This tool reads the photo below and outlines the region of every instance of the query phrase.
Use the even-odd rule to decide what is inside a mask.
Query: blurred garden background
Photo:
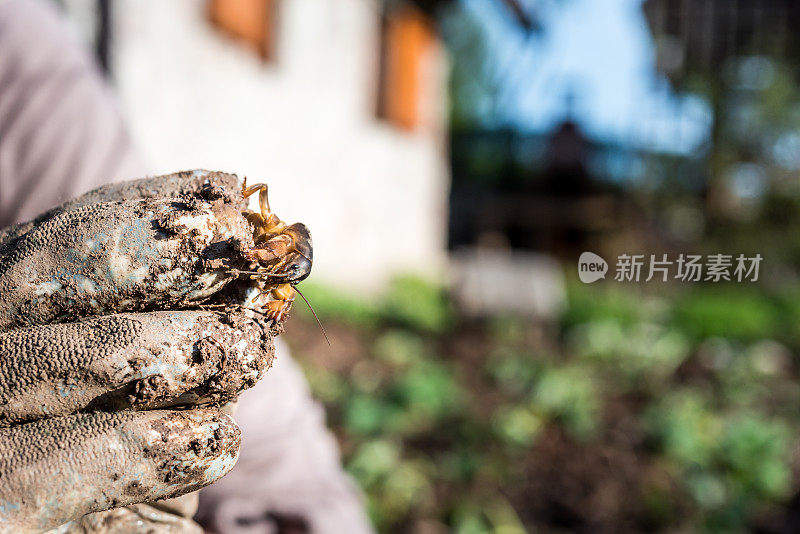
[[[377,299],[359,299],[325,285],[306,284],[306,291],[335,343],[327,350],[307,312],[288,326],[288,336],[341,441],[347,468],[366,492],[373,520],[381,532],[536,533],[733,532],[788,533],[800,531],[800,288],[798,284],[800,111],[797,62],[800,44],[790,30],[798,20],[798,8],[790,2],[708,1],[514,2],[467,0],[438,9],[436,19],[451,57],[450,114],[449,279],[397,276]],[[765,258],[757,283],[614,282],[614,258],[620,254],[760,254]],[[592,286],[577,281],[577,256],[586,249],[610,259],[610,276]],[[537,290],[515,287],[527,269],[544,284],[563,287],[562,299],[536,307]],[[508,307],[494,301],[492,292],[509,293],[511,284]],[[482,264],[477,258],[488,255],[504,259]],[[544,258],[557,259],[556,275]]]
[[[329,348],[309,311],[297,304],[285,335],[339,439],[346,467],[363,490],[376,528],[384,533],[800,533],[800,61],[800,5],[791,0],[185,0],[146,3],[133,0],[60,0],[78,33],[95,49],[137,141],[151,158],[154,173],[201,167],[237,172],[270,184],[271,201],[284,219],[305,221],[315,236],[315,272],[301,287],[333,340]],[[622,254],[731,254],[763,257],[757,282],[614,281],[615,258]],[[610,261],[609,276],[589,286],[578,281],[578,256],[588,250]]]

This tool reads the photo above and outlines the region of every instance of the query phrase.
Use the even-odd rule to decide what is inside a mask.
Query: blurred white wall
[[[379,47],[379,8],[377,0],[285,0],[281,2],[276,60],[267,63],[215,30],[207,21],[204,0],[143,1],[119,0],[114,2],[113,74],[126,117],[155,174],[198,167],[246,174],[250,182],[268,182],[272,207],[287,222],[303,221],[311,228],[315,247],[314,280],[330,282],[358,290],[377,289],[397,271],[438,272],[445,263],[447,169],[445,140],[446,64],[443,49],[438,44],[424,61],[422,126],[409,134],[375,118]]]

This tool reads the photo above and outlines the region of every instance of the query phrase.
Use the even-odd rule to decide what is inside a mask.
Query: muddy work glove
[[[171,513],[168,506],[136,504],[172,498],[204,487],[226,474],[236,462],[240,440],[236,424],[217,407],[256,383],[273,361],[273,339],[281,327],[263,315],[240,306],[254,290],[252,281],[239,273],[252,268],[253,226],[242,214],[246,207],[241,184],[233,174],[194,171],[102,187],[30,221],[0,232],[0,533],[42,532],[56,528],[60,532],[199,532],[198,526]]]

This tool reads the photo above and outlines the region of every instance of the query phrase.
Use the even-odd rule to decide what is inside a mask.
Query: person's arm
[[[0,5],[0,227],[31,219],[40,213],[80,194],[109,182],[140,177],[146,174],[144,166],[130,139],[113,96],[88,53],[69,32],[54,3],[37,0],[1,0]]]
[[[325,425],[323,407],[312,398],[303,374],[283,343],[278,343],[276,361],[263,380],[252,389],[242,393],[235,419],[242,430],[242,447],[239,461],[230,474],[200,494],[200,509],[197,519],[208,531],[221,534],[256,533],[273,532],[283,534],[302,532],[338,534],[342,533],[357,534],[372,532],[357,488],[341,468],[337,444]]]

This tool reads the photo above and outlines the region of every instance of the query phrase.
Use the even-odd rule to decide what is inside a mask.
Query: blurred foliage
[[[800,444],[800,395],[795,366],[800,339],[792,322],[800,314],[796,290],[772,294],[697,285],[691,290],[662,296],[615,289],[613,284],[569,287],[569,303],[557,328],[543,336],[542,326],[520,317],[498,317],[478,322],[457,316],[441,288],[415,277],[400,277],[384,296],[369,301],[351,298],[323,286],[306,286],[306,291],[337,342],[336,332],[355,334],[364,355],[345,365],[311,358],[325,348],[304,346],[290,329],[287,334],[317,396],[326,404],[330,423],[340,441],[346,466],[367,495],[371,517],[380,532],[520,533],[525,532],[742,532],[765,517],[778,517],[799,485],[791,470]],[[294,320],[314,328],[306,311]],[[609,469],[615,458],[629,467]]]
[[[676,390],[654,403],[646,416],[653,436],[658,437],[661,450],[665,458],[674,462],[675,475],[680,478],[699,509],[700,515],[698,521],[705,530],[716,532],[736,532],[745,525],[748,517],[760,503],[781,500],[787,497],[791,488],[791,471],[788,464],[789,431],[784,421],[764,419],[762,414],[728,412],[713,408],[711,399],[698,390],[687,388]]]
[[[445,7],[446,12],[440,17],[442,35],[453,58],[449,80],[450,107],[449,114],[451,125],[455,130],[472,127],[494,117],[497,111],[497,102],[502,86],[502,80],[498,79],[487,44],[489,40],[486,30],[460,3],[452,3]]]
[[[751,340],[775,336],[778,332],[780,312],[777,302],[768,300],[763,295],[738,286],[720,290],[707,291],[687,295],[674,302],[674,320],[677,327],[698,339],[715,336],[746,340]]]
[[[374,304],[366,300],[355,297],[345,292],[336,290],[327,286],[306,281],[300,288],[319,317],[325,319],[336,319],[353,326],[368,327],[376,325],[378,318],[378,311]],[[300,306],[300,310],[307,311],[304,307]]]
[[[384,322],[397,324],[432,333],[444,333],[453,322],[453,309],[443,289],[416,275],[400,275],[391,280],[387,291],[378,303],[341,291],[337,291],[322,284],[307,282],[300,287],[320,318],[340,320],[354,326],[367,327],[374,327]]]
[[[458,316],[441,288],[417,277],[400,277],[378,298],[360,299],[321,285],[303,284],[303,289],[327,327],[348,344],[342,352],[356,355],[344,362],[319,361],[325,346],[307,344],[307,336],[287,334],[317,396],[324,402],[348,469],[367,495],[371,517],[380,532],[472,533],[565,532],[625,533],[632,532],[796,532],[792,519],[800,516],[800,481],[794,472],[800,463],[800,388],[797,369],[800,346],[800,194],[800,98],[795,61],[754,55],[729,58],[712,73],[687,72],[681,88],[704,98],[714,113],[712,139],[695,154],[623,153],[640,172],[623,185],[624,196],[639,207],[622,225],[631,230],[625,245],[698,253],[762,254],[765,259],[760,285],[666,285],[662,294],[611,284],[569,286],[568,305],[556,325],[540,325],[520,317],[496,317],[478,321]],[[453,59],[450,82],[451,130],[456,134],[498,126],[507,91],[504,75],[514,72],[514,61],[501,65],[491,56],[490,37],[475,16],[456,2],[442,22],[442,34]],[[538,173],[543,149],[526,150],[523,164],[513,159],[511,135],[492,136],[507,152],[480,138],[471,144],[462,169],[453,161],[456,178],[467,169],[475,184],[514,189],[520,176]],[[295,317],[312,329],[307,311]]]
[[[419,277],[406,275],[396,277],[389,283],[389,292],[385,295],[381,309],[384,318],[415,329],[436,333],[443,333],[451,323],[453,311],[444,291]]]
[[[729,57],[713,72],[689,72],[682,83],[682,88],[704,98],[714,111],[712,137],[702,151],[677,158],[656,154],[643,154],[646,171],[632,191],[643,206],[648,218],[659,225],[658,239],[711,253],[760,253],[769,260],[777,277],[794,276],[800,267],[800,188],[796,177],[800,167],[800,92],[797,88],[798,62],[797,57],[773,57],[755,54]],[[753,320],[767,320],[763,315]]]

